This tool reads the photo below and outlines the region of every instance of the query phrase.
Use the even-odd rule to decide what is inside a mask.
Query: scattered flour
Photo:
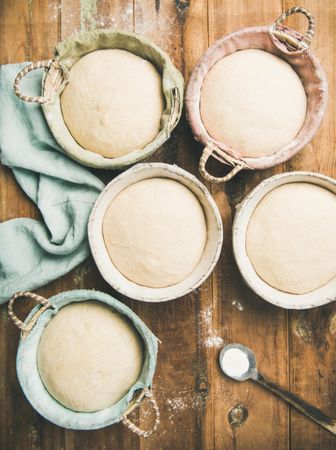
[[[52,21],[58,20],[59,16],[61,15],[62,5],[57,2],[55,3],[50,3],[48,4],[49,16],[49,20]]]
[[[218,335],[218,331],[212,328],[213,316],[213,306],[210,306],[200,312],[200,324],[201,338],[201,342],[205,347],[210,348],[219,348],[223,346],[224,342],[222,338]]]
[[[184,398],[182,397],[176,397],[172,399],[167,399],[166,404],[167,402],[168,408],[168,409],[172,411],[183,410],[187,409],[187,404]]]
[[[243,311],[244,310],[244,306],[239,302],[235,300],[233,302],[232,300],[232,305],[235,306],[236,306],[236,307],[239,311]]]
[[[92,29],[96,28],[97,24],[96,21],[97,7],[96,0],[80,0],[80,28],[81,30]]]
[[[212,313],[213,309],[212,306],[210,307],[208,307],[200,313],[201,317],[201,322],[202,326],[211,326],[212,322]]]
[[[183,414],[188,414],[188,411],[200,410],[202,402],[200,394],[193,390],[191,386],[181,386],[175,385],[173,389],[169,393],[164,389],[160,383],[159,377],[154,383],[153,394],[157,401],[160,409],[161,415],[173,425],[178,425],[182,413]],[[151,423],[153,419],[153,410],[146,401],[141,407],[140,415],[142,422],[146,422]],[[160,433],[165,435],[165,430],[161,428]]]
[[[66,14],[62,14],[64,9],[62,4],[56,1],[48,4],[49,17],[49,21],[52,22],[59,21],[57,20],[61,19],[62,24],[66,24],[68,25],[73,23],[74,19],[76,19],[79,15],[79,11],[71,9],[72,12],[66,11]],[[78,31],[74,29],[73,31]]]
[[[206,347],[210,348],[213,347],[218,348],[223,346],[224,344],[224,343],[223,339],[219,336],[208,336],[210,337],[206,338],[204,342]]]

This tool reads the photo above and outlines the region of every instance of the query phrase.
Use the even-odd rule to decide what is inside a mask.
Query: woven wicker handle
[[[313,15],[308,11],[304,8],[300,7],[293,7],[285,11],[272,25],[270,30],[280,41],[288,44],[296,50],[307,50],[310,46],[315,33],[315,21]],[[291,15],[297,13],[301,13],[307,18],[308,22],[308,29],[305,35],[300,38],[297,38],[288,34],[281,26],[286,19]]]
[[[130,429],[134,433],[141,437],[147,438],[151,436],[157,429],[160,423],[160,414],[158,406],[151,392],[148,388],[144,388],[140,394],[130,406],[124,414],[123,417],[122,423]],[[151,429],[146,431],[141,429],[128,419],[127,417],[133,410],[139,406],[143,398],[147,398],[151,404],[155,412],[156,416],[154,425]]]
[[[17,96],[21,99],[27,102],[35,103],[44,104],[50,103],[53,99],[54,95],[63,83],[67,82],[68,75],[56,60],[42,60],[44,61],[34,62],[23,68],[17,75],[14,81],[14,91]],[[20,83],[25,76],[30,72],[42,68],[47,72],[47,74],[44,86],[44,90],[45,96],[29,96],[25,95],[20,92]]]
[[[168,127],[170,132],[174,129],[178,122],[179,121],[182,104],[179,91],[176,87],[172,89],[172,103],[171,114],[169,119],[169,123]]]
[[[27,325],[22,321],[14,314],[13,309],[13,305],[15,301],[19,298],[29,298],[42,305],[42,308],[38,311],[39,315],[47,309],[53,305],[47,300],[43,297],[38,295],[31,292],[18,292],[12,296],[9,302],[8,307],[8,312],[9,316],[17,327],[22,331],[26,332],[30,331],[36,322],[38,317],[36,316],[34,320],[31,320]]]
[[[246,164],[243,162],[231,157],[223,152],[220,153],[220,156],[225,159],[228,164],[233,166],[232,170],[226,175],[222,177],[216,177],[210,174],[206,169],[206,164],[209,158],[215,150],[212,146],[208,146],[204,148],[199,164],[199,170],[202,176],[209,182],[217,184],[224,183],[228,181],[234,177],[238,172],[245,168],[246,168]]]

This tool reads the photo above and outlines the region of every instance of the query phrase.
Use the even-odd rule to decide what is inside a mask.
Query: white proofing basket
[[[255,208],[265,195],[278,186],[289,183],[300,182],[312,183],[327,189],[336,194],[336,180],[321,174],[306,172],[292,172],[273,176],[260,183],[238,206],[233,225],[233,248],[234,254],[238,267],[245,282],[253,291],[265,300],[278,306],[288,309],[307,309],[323,305],[336,300],[336,277],[325,285],[311,292],[304,294],[292,294],[281,291],[269,285],[259,277],[254,269],[246,251],[246,233],[249,222]]]
[[[186,171],[176,166],[162,163],[149,163],[145,164],[138,164],[117,177],[108,184],[96,201],[89,220],[88,231],[90,245],[93,257],[102,276],[115,290],[128,297],[138,300],[149,302],[161,302],[171,300],[185,295],[200,286],[208,277],[216,265],[221,251],[223,238],[223,230],[221,217],[215,202],[206,188],[198,179]],[[142,180],[155,177],[168,178],[182,183],[192,191],[202,205],[206,219],[207,227],[207,240],[202,258],[193,272],[184,280],[171,286],[160,288],[152,288],[139,285],[124,277],[112,263],[105,245],[102,230],[103,220],[108,206],[119,193],[132,184]]]

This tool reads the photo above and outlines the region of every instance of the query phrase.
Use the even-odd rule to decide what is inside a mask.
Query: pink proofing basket
[[[275,166],[289,159],[304,147],[313,137],[319,128],[326,109],[328,97],[328,85],[324,71],[318,60],[308,48],[314,35],[314,18],[308,11],[299,7],[295,7],[283,13],[271,26],[263,26],[243,29],[229,34],[214,42],[203,55],[198,62],[191,76],[186,93],[186,115],[196,140],[200,141],[205,147],[202,154],[199,165],[200,172],[207,181],[218,183],[226,182],[243,169],[264,169]],[[295,139],[272,155],[255,158],[241,156],[239,150],[231,148],[223,142],[216,141],[208,133],[202,121],[200,111],[200,99],[203,82],[209,71],[217,62],[226,56],[237,51],[251,48],[263,50],[282,58],[290,64],[299,76],[303,84],[307,97],[307,111],[305,121],[299,133]],[[281,24],[290,14],[301,12],[307,17],[309,24],[308,30],[305,36]],[[205,167],[210,155],[222,163],[232,166],[232,170],[224,177],[215,177],[208,172]]]

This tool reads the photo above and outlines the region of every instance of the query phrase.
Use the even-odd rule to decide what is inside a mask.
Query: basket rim
[[[151,156],[169,137],[181,117],[184,91],[184,80],[181,73],[174,65],[168,54],[153,42],[141,34],[121,30],[98,29],[87,31],[82,31],[74,33],[59,43],[55,48],[56,61],[68,72],[69,66],[69,54],[71,46],[79,42],[83,46],[89,46],[94,41],[98,47],[87,51],[83,55],[96,50],[115,48],[120,48],[135,54],[138,54],[130,48],[110,47],[98,44],[108,37],[125,36],[143,46],[151,48],[162,61],[162,91],[167,105],[161,117],[161,126],[157,136],[142,149],[135,150],[115,158],[109,158],[85,149],[73,138],[64,121],[61,109],[60,98],[64,85],[56,93],[54,100],[50,103],[43,104],[42,108],[49,127],[54,137],[65,153],[73,159],[86,166],[95,168],[108,169],[119,169],[131,165]],[[177,120],[168,127],[168,116],[173,115],[173,106],[168,94],[168,89],[171,94],[176,89],[179,100],[177,111]],[[45,74],[42,83],[43,93],[47,74]],[[153,61],[148,57],[149,61],[155,65]]]
[[[310,50],[289,52],[282,52],[275,43],[275,39],[270,32],[271,26],[244,27],[221,37],[211,44],[207,50],[203,53],[193,70],[186,89],[185,98],[186,117],[191,128],[195,139],[205,146],[213,144],[230,156],[244,162],[247,169],[264,169],[273,167],[286,161],[292,157],[311,141],[320,126],[326,110],[328,102],[328,83],[324,70],[316,56]],[[308,113],[301,130],[295,139],[290,143],[280,149],[272,155],[252,158],[252,157],[242,157],[239,152],[222,142],[217,141],[208,134],[202,121],[200,114],[199,101],[202,84],[208,72],[214,64],[224,57],[237,51],[256,47],[247,46],[243,48],[235,49],[229,53],[222,49],[223,55],[217,58],[215,62],[207,67],[206,61],[221,47],[236,38],[245,39],[252,35],[257,36],[263,35],[269,39],[269,43],[274,49],[274,55],[281,57],[293,67],[296,72],[295,64],[289,62],[288,58],[300,56],[301,59],[303,53],[314,69],[314,73],[318,82],[316,89],[320,96],[312,125],[308,127],[303,136],[299,136],[304,128],[309,118]],[[224,162],[215,152],[213,154],[219,161]],[[309,99],[305,84],[298,73],[305,90]],[[270,51],[268,50],[258,46],[259,50]]]
[[[193,291],[198,287],[209,277],[218,261],[221,252],[223,241],[223,226],[219,210],[212,196],[205,186],[192,174],[177,166],[164,163],[140,163],[124,172],[114,179],[107,185],[98,198],[91,212],[88,225],[88,235],[91,252],[100,273],[107,283],[120,293],[135,300],[154,303],[159,302],[164,302],[177,299]],[[212,222],[206,226],[211,227],[214,234],[212,241],[208,239],[201,259],[194,271],[184,280],[174,285],[162,288],[150,288],[133,283],[121,274],[111,261],[105,246],[101,229],[103,217],[111,194],[115,196],[128,186],[141,180],[155,177],[164,177],[174,179],[183,184],[194,193],[202,205],[205,215],[208,216],[203,204],[206,204]],[[201,270],[202,265],[206,266],[206,270]],[[197,277],[193,274],[198,273]]]
[[[255,187],[243,200],[237,207],[232,228],[232,241],[234,257],[243,280],[248,287],[260,297],[270,303],[282,308],[299,310],[308,309],[324,305],[336,300],[336,278],[319,288],[305,294],[292,294],[281,291],[269,285],[257,275],[247,254],[245,245],[247,227],[254,210],[262,199],[272,190],[279,186],[290,183],[301,182],[311,183],[325,188],[336,194],[336,180],[323,174],[305,171],[295,171],[278,174],[264,180]]]
[[[48,299],[55,309],[46,309],[41,315],[27,337],[21,337],[17,350],[16,367],[19,383],[27,399],[34,409],[47,420],[59,426],[66,428],[80,430],[98,429],[122,421],[123,413],[127,408],[135,392],[151,385],[155,370],[158,346],[158,342],[156,337],[139,317],[127,306],[110,295],[100,291],[84,289],[62,291]],[[48,393],[38,372],[36,355],[40,337],[45,327],[57,312],[66,305],[81,301],[97,301],[106,304],[128,318],[141,336],[146,350],[143,368],[147,363],[148,369],[146,374],[141,373],[139,378],[124,397],[112,406],[99,411],[88,413],[74,411],[62,405]],[[25,321],[26,324],[38,310],[40,305],[36,305],[31,311]],[[122,412],[118,413],[120,408]]]

